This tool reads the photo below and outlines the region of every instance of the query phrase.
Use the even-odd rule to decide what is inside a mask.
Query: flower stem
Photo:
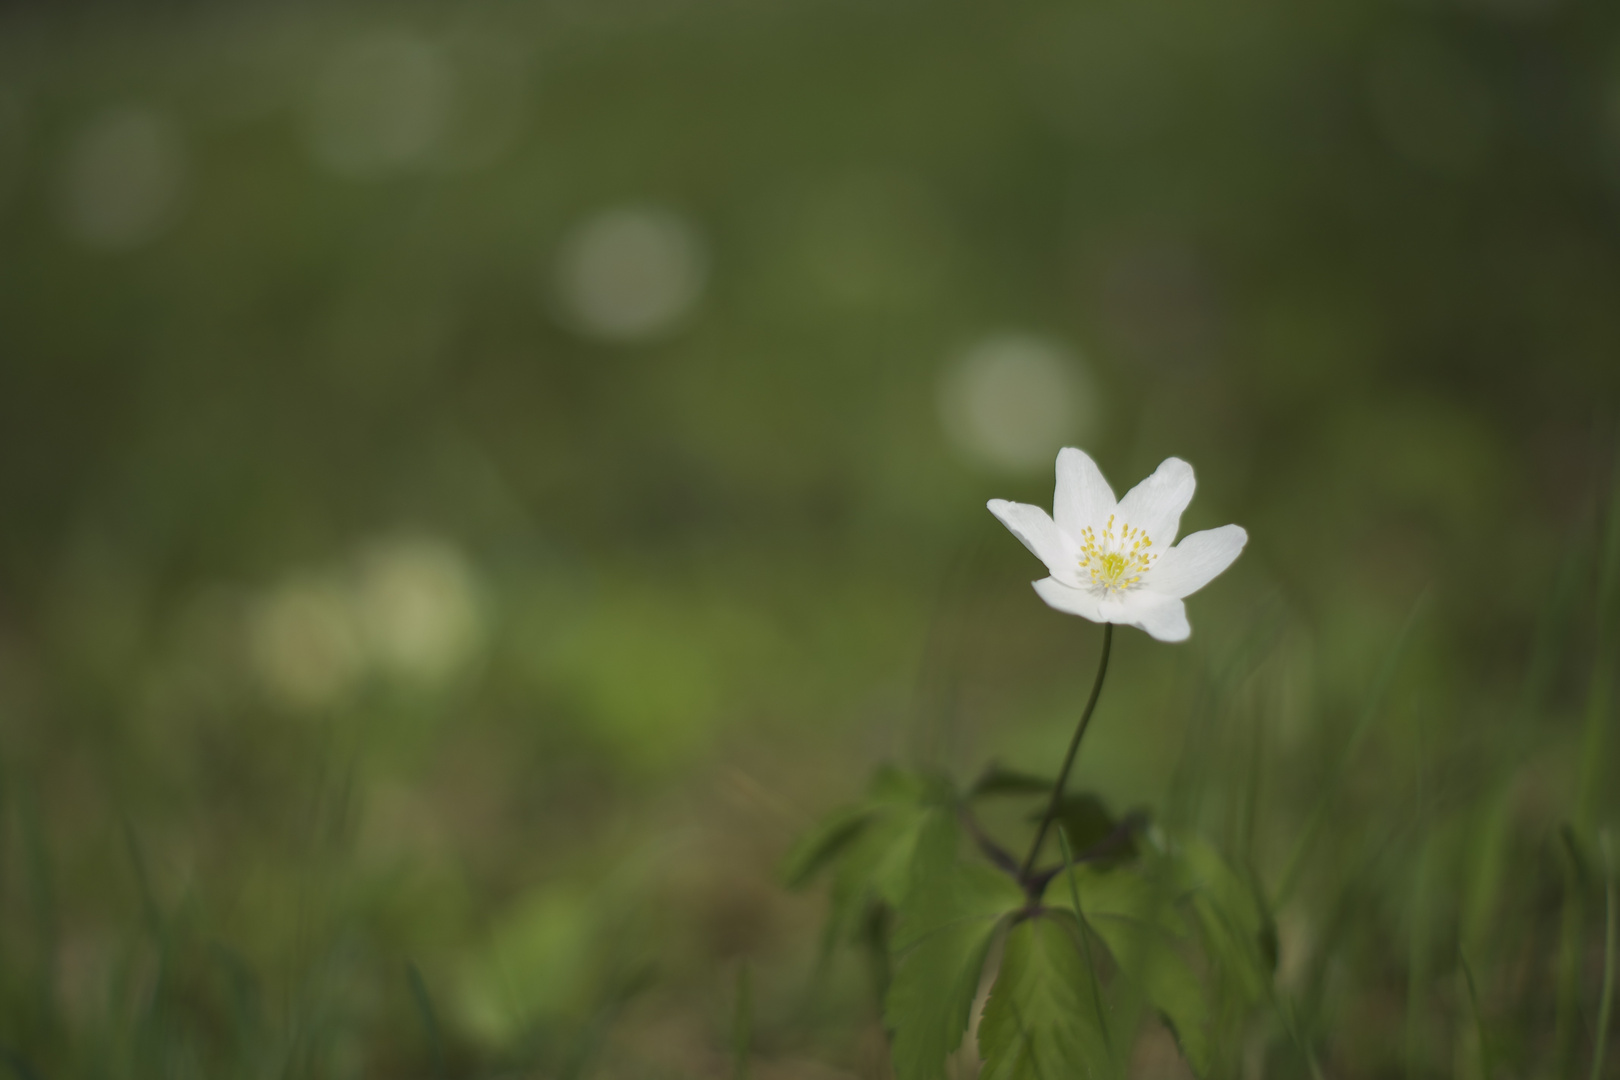
[[[1095,681],[1076,730],[1070,742],[1056,781],[1048,808],[1039,825],[1031,848],[1020,870],[1020,881],[1027,883],[1047,832],[1057,815],[1061,805],[1068,775],[1071,769],[1082,738],[1088,726],[1098,701],[1107,671],[1112,641],[1113,623],[1105,623],[1101,654]]]

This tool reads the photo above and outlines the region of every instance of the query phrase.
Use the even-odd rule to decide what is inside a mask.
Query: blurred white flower
[[[378,545],[363,555],[357,589],[357,608],[370,650],[380,667],[398,677],[420,683],[439,683],[464,667],[482,643],[483,629],[472,571],[458,550],[444,542],[414,537]]]
[[[155,238],[171,221],[183,195],[186,167],[182,138],[176,126],[165,116],[141,107],[127,106],[111,110],[92,121],[75,137],[64,162],[58,197],[64,225],[73,237],[91,248],[130,249]]]
[[[337,581],[300,575],[283,581],[258,603],[252,613],[249,628],[250,657],[256,671],[271,692],[291,707],[313,710],[332,705],[341,699],[363,674],[365,655],[346,591]]]
[[[486,630],[475,573],[457,548],[433,537],[406,537],[372,543],[351,565],[320,574],[294,573],[276,584],[253,605],[249,621],[249,658],[262,683],[285,705],[309,711],[336,705],[363,682],[377,675],[414,689],[431,689],[464,670],[483,647]]]
[[[553,287],[566,317],[575,328],[588,336],[615,341],[637,341],[657,337],[675,326],[697,303],[707,282],[707,257],[701,237],[686,220],[668,211],[649,207],[624,207],[596,215],[575,228],[561,243],[553,271]]]
[[[1093,460],[1079,449],[1065,448],[1058,453],[1053,514],[1031,505],[991,499],[987,507],[1048,568],[1050,576],[1033,584],[1040,597],[1055,609],[1095,621],[1136,626],[1161,641],[1182,641],[1191,633],[1182,599],[1204,586],[1235,560],[1247,542],[1246,530],[1234,524],[1192,534],[1173,547],[1181,515],[1193,496],[1196,481],[1191,466],[1172,457],[1118,501]]]
[[[1022,333],[1001,333],[984,338],[969,349],[944,373],[939,390],[940,417],[947,435],[958,450],[976,463],[1007,472],[1028,472],[1039,466],[1063,441],[1088,435],[1094,413],[1094,392],[1076,356],[1060,344],[1043,337]]]
[[[338,174],[367,179],[419,165],[435,150],[444,135],[452,113],[456,87],[455,71],[441,46],[407,31],[383,30],[370,33],[335,53],[329,60],[315,89],[310,118],[311,149],[319,162]]]

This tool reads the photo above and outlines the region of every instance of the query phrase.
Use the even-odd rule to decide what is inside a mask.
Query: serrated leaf
[[[910,886],[902,904],[894,938],[894,972],[885,1007],[885,1021],[892,1034],[892,1054],[897,1080],[943,1080],[946,1059],[963,1040],[989,948],[999,926],[1024,903],[1023,893],[1009,877],[981,864],[964,864],[957,859],[958,836],[953,822],[937,819],[926,826],[919,837]]]
[[[884,904],[897,909],[909,885],[917,843],[931,823],[942,822],[941,827],[955,831],[954,793],[947,780],[886,768],[876,774],[868,798],[847,811],[851,817],[859,815],[863,822],[827,860],[836,864],[825,947],[857,936],[859,928],[869,924],[873,904]]]
[[[925,835],[935,836],[939,841],[930,851],[937,854],[948,846],[950,859],[954,859],[959,832],[954,794],[947,781],[936,777],[922,777],[907,774],[903,785],[887,777],[881,782],[882,798],[873,802],[875,826],[868,831],[871,843],[862,845],[870,888],[877,897],[897,909],[912,885],[919,843]]]
[[[1115,1072],[1092,976],[1081,951],[1080,928],[1070,911],[1049,910],[1016,923],[1007,934],[1002,961],[979,1027],[978,1040],[984,1063],[981,1080],[1103,1080]]]
[[[1158,1010],[1171,1028],[1186,1060],[1196,1074],[1205,1075],[1210,1065],[1209,1010],[1204,986],[1182,955],[1178,941],[1157,924],[1122,916],[1102,914],[1094,917],[1087,913],[1089,925],[1101,937],[1121,974]]]
[[[1201,1075],[1210,1065],[1209,1015],[1206,989],[1182,955],[1189,929],[1174,905],[1174,882],[1151,878],[1130,870],[1104,870],[1084,865],[1062,876],[1049,887],[1052,901],[1070,907],[1077,899],[1085,922],[1103,942],[1122,976],[1162,1015],[1175,1033],[1188,1064]]]
[[[894,907],[899,906],[909,888],[919,841],[931,825],[942,822],[948,827],[954,827],[954,818],[937,808],[915,807],[894,813],[885,818],[880,829],[873,830],[868,877],[869,888],[876,897]]]

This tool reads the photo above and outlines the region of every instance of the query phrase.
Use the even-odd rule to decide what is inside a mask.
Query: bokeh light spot
[[[939,390],[940,416],[950,441],[964,456],[978,464],[1009,472],[1027,472],[1049,467],[1056,450],[1067,441],[1084,439],[1093,432],[1096,416],[1096,393],[1078,358],[1069,349],[1050,339],[1026,333],[1002,333],[987,337],[968,349],[944,371]]]
[[[708,258],[702,238],[689,222],[668,210],[650,207],[621,207],[590,217],[566,236],[559,247],[553,271],[553,288],[564,317],[575,329],[589,337],[626,342],[656,338],[677,326],[699,302],[708,278]]]
[[[318,162],[337,174],[357,178],[371,178],[422,164],[442,138],[452,111],[456,76],[443,49],[418,35],[398,30],[381,30],[357,39],[331,56],[317,84],[311,106],[310,131],[311,150]]]
[[[172,221],[184,191],[186,166],[183,141],[176,125],[164,115],[139,106],[123,106],[105,113],[88,123],[74,139],[67,152],[60,181],[59,208],[65,228],[73,238],[90,247],[109,250],[134,248],[154,238]]]
[[[250,619],[250,652],[253,666],[269,692],[283,704],[297,709],[314,710],[335,705],[363,674],[364,660],[362,641],[347,593],[338,581],[306,575],[293,575],[278,584],[255,606]]]
[[[357,588],[358,607],[370,651],[381,669],[406,680],[419,683],[439,683],[463,669],[482,645],[484,630],[472,569],[457,549],[437,539],[411,538],[382,543],[363,554]]]

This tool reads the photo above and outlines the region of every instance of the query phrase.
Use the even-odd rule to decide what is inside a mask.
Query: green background
[[[792,839],[889,761],[933,764],[966,781],[991,760],[1051,773],[1083,699],[1101,633],[1044,607],[1027,586],[1040,567],[983,509],[994,496],[1048,505],[1057,446],[1085,446],[1121,494],[1170,454],[1192,462],[1201,482],[1183,531],[1240,522],[1251,540],[1237,565],[1189,603],[1194,637],[1173,647],[1126,629],[1075,780],[1110,802],[1198,828],[1273,889],[1300,849],[1300,890],[1278,911],[1280,987],[1328,1075],[1520,1075],[1588,1065],[1603,967],[1603,825],[1615,822],[1612,668],[1616,529],[1611,520],[1620,373],[1620,11],[1595,0],[838,2],[834,0],[540,1],[496,4],[13,6],[0,15],[0,1058],[20,1076],[365,1075],[715,1076],[730,1069],[739,970],[750,971],[752,1065],[760,1077],[884,1076],[885,1036],[856,950],[816,967],[820,895],[785,892],[774,873]],[[655,330],[619,334],[570,308],[567,261],[583,225],[622,207],[655,208],[691,292]],[[998,458],[951,418],[962,357],[1011,333],[1042,343],[1068,411]],[[1255,1020],[1247,1075],[1308,1076],[1307,1056],[1274,1017]],[[1177,1068],[1166,1035],[1147,1031],[1135,1057],[1142,1076]]]

